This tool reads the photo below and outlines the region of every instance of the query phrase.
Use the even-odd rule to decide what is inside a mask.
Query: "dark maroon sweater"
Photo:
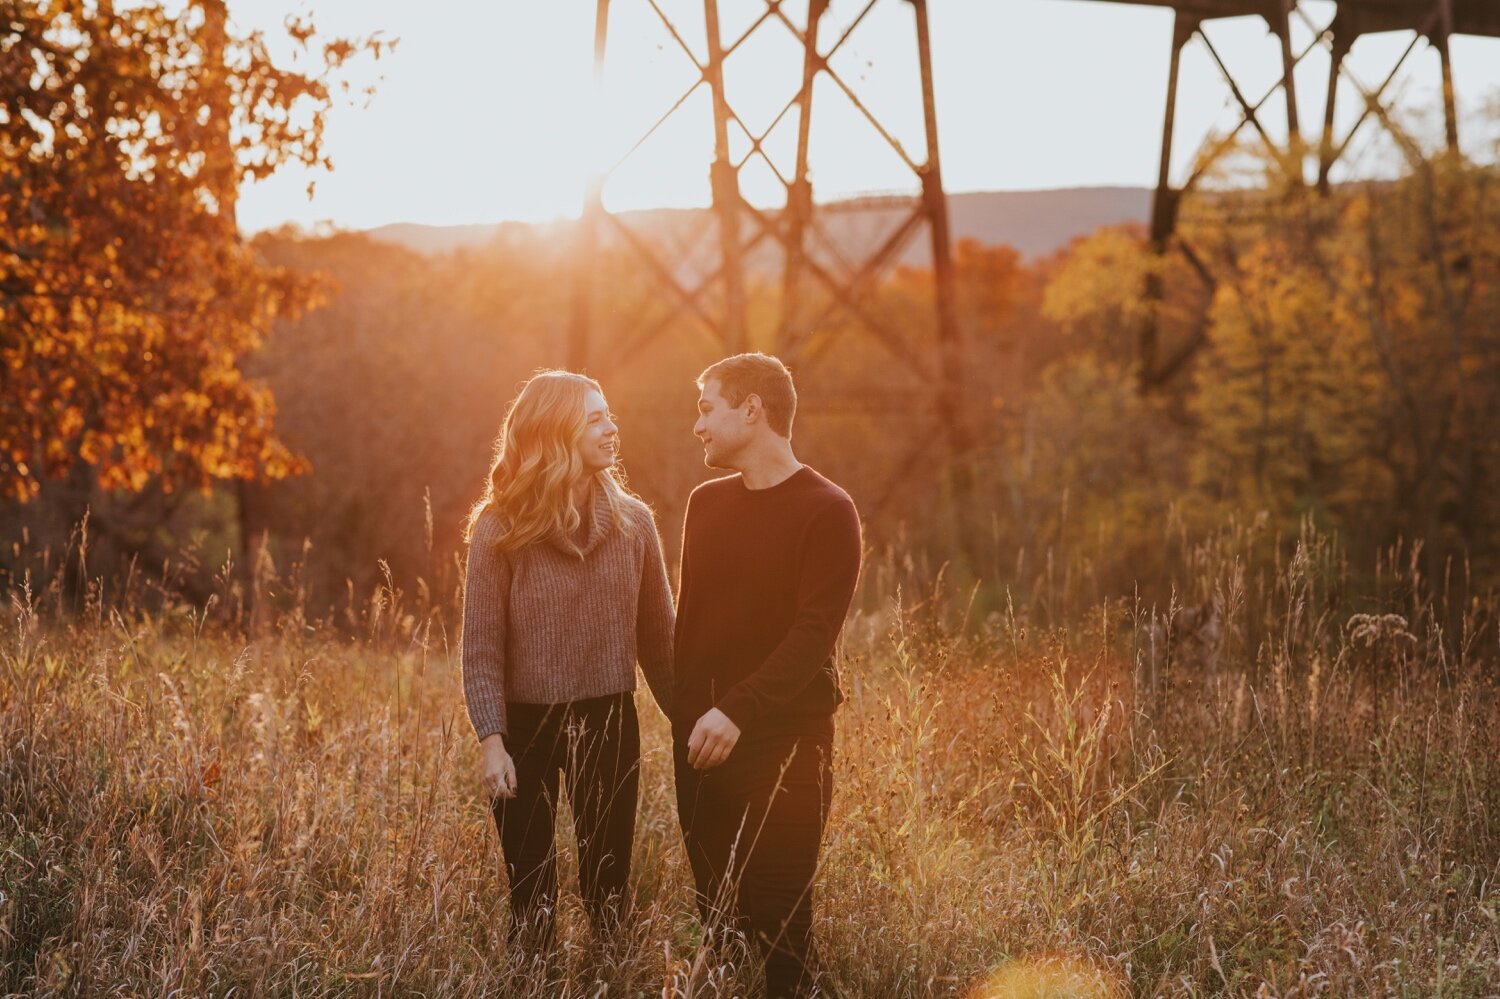
[[[824,726],[843,698],[834,661],[835,647],[853,596],[862,554],[861,527],[853,501],[842,489],[806,465],[783,482],[766,489],[750,490],[738,474],[702,483],[690,496],[685,516],[675,639],[673,722],[683,736],[706,710],[716,706],[744,731],[797,731]]]

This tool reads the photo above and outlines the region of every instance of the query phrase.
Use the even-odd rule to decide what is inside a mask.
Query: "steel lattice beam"
[[[1175,16],[1158,177],[1150,219],[1150,247],[1160,262],[1174,250],[1181,252],[1196,274],[1211,288],[1214,279],[1204,259],[1177,231],[1181,204],[1248,125],[1268,150],[1285,164],[1288,183],[1301,185],[1307,146],[1302,137],[1295,92],[1295,69],[1312,50],[1326,45],[1331,59],[1323,127],[1318,149],[1318,191],[1328,194],[1330,169],[1343,157],[1356,133],[1372,119],[1387,131],[1410,160],[1421,160],[1421,149],[1393,117],[1385,93],[1422,37],[1438,51],[1442,68],[1446,139],[1449,150],[1458,151],[1459,141],[1448,39],[1456,33],[1500,37],[1500,0],[1339,0],[1331,23],[1319,27],[1291,0],[1110,0],[1119,3],[1170,8]],[[1176,104],[1182,49],[1195,38],[1204,45],[1242,112],[1237,125],[1225,135],[1204,139],[1189,177],[1178,187],[1171,183]],[[1204,21],[1243,16],[1261,16],[1279,44],[1283,74],[1259,101],[1250,102],[1203,29]],[[1158,314],[1165,293],[1161,265],[1150,269],[1146,286],[1147,316],[1138,337],[1139,378],[1143,391],[1160,385],[1177,373],[1205,339],[1203,324],[1163,359],[1160,352]],[[1365,34],[1398,30],[1415,32],[1411,42],[1379,86],[1367,86],[1350,72],[1344,60],[1356,39]],[[1341,138],[1334,133],[1337,88],[1342,80],[1354,88],[1365,103],[1358,120]],[[1284,145],[1274,140],[1259,117],[1260,108],[1279,89],[1286,100],[1287,135]],[[1292,51],[1291,24],[1294,19],[1311,31],[1314,41],[1299,54]]]
[[[1180,250],[1203,282],[1211,288],[1214,280],[1202,257],[1177,231],[1182,198],[1196,189],[1207,174],[1233,146],[1248,125],[1271,156],[1284,164],[1288,183],[1300,186],[1302,146],[1295,88],[1295,68],[1318,43],[1295,53],[1291,41],[1290,20],[1293,0],[1194,0],[1185,4],[1151,3],[1174,8],[1174,23],[1157,183],[1150,218],[1150,245],[1153,255],[1162,261],[1174,247]],[[1175,148],[1176,108],[1183,48],[1195,40],[1207,51],[1240,110],[1236,125],[1222,135],[1206,137],[1199,146],[1190,175],[1179,187],[1171,183],[1171,165]],[[1249,15],[1262,16],[1276,41],[1283,74],[1255,101],[1251,101],[1204,28],[1205,20]],[[1144,391],[1168,381],[1184,364],[1203,341],[1205,329],[1201,326],[1163,360],[1159,343],[1159,311],[1166,292],[1162,266],[1149,269],[1145,291],[1146,317],[1139,332],[1137,349],[1140,385]],[[1262,120],[1260,111],[1278,91],[1284,96],[1287,131],[1284,143],[1276,139]],[[1151,0],[1116,0],[1147,5]]]
[[[820,36],[829,0],[809,0],[806,22],[795,24],[778,0],[766,0],[758,17],[733,40],[722,38],[718,0],[703,0],[707,56],[701,60],[656,0],[627,0],[647,4],[696,75],[694,80],[611,169],[591,180],[578,232],[575,293],[570,327],[568,364],[575,369],[626,363],[686,315],[727,354],[748,349],[746,255],[759,244],[769,243],[781,249],[780,300],[772,348],[788,362],[806,364],[829,346],[831,336],[813,343],[811,336],[840,312],[879,344],[900,368],[926,384],[932,412],[953,456],[966,453],[970,437],[963,417],[964,379],[962,337],[957,314],[947,206],[941,173],[926,0],[868,0],[836,39],[826,43]],[[717,228],[716,268],[692,285],[681,282],[671,257],[602,206],[602,192],[610,174],[683,108],[700,86],[708,89],[712,104],[713,160],[709,167],[712,195],[711,216]],[[808,155],[814,119],[814,85],[820,78],[835,87],[908,169],[919,191],[908,213],[881,243],[851,259],[837,250],[814,207]],[[924,156],[914,159],[830,60],[881,2],[904,2],[911,7],[922,101]],[[592,275],[601,224],[607,224],[621,243],[656,277],[674,303],[668,314],[634,330],[616,330],[607,346],[592,339]],[[798,91],[759,134],[746,125],[725,82],[724,65],[754,33],[764,30],[787,30],[802,50]],[[868,292],[926,225],[934,271],[934,323],[939,351],[934,359],[904,330],[897,330],[868,304]],[[740,171],[753,157],[762,160],[785,189],[786,205],[780,210],[761,209],[745,201],[739,184]],[[792,111],[798,112],[795,164],[789,176],[768,155],[763,143]],[[596,87],[602,75],[611,0],[596,0],[595,61]],[[737,162],[730,154],[730,126],[743,129],[751,148]],[[819,247],[829,250],[832,262],[812,251]],[[709,302],[712,290],[723,296]]]
[[[1420,41],[1425,38],[1438,53],[1441,67],[1446,145],[1454,153],[1460,149],[1449,40],[1454,35],[1500,37],[1500,0],[1342,0],[1328,29],[1331,64],[1319,154],[1318,190],[1328,193],[1330,171],[1348,149],[1350,141],[1366,122],[1374,120],[1395,140],[1409,160],[1420,160],[1420,148],[1392,116],[1385,93]],[[1348,68],[1345,59],[1360,36],[1391,31],[1413,31],[1413,37],[1381,83],[1373,87],[1364,84]],[[1335,137],[1334,120],[1339,82],[1350,83],[1364,103],[1359,118],[1342,138]]]

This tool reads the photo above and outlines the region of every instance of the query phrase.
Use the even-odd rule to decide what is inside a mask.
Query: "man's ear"
[[[753,423],[760,421],[763,417],[764,410],[762,401],[757,394],[751,393],[746,396],[744,404],[747,422]]]

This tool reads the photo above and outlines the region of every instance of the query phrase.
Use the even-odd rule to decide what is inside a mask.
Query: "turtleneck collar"
[[[580,511],[583,530],[572,536],[557,534],[549,536],[547,540],[554,548],[567,555],[584,558],[603,542],[613,527],[611,506],[596,479],[591,486],[587,508]],[[578,539],[578,533],[582,533],[582,539]]]

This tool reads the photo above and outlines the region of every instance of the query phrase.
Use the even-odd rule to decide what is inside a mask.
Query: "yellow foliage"
[[[1058,272],[1043,293],[1042,310],[1045,317],[1068,329],[1103,318],[1126,327],[1132,326],[1144,319],[1144,305],[1140,294],[1148,272],[1158,266],[1139,238],[1119,228],[1106,228],[1076,242]]]

